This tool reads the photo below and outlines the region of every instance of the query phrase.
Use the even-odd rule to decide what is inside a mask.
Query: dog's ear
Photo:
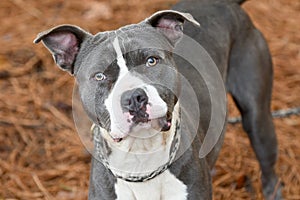
[[[38,34],[37,38],[33,41],[35,43],[42,41],[43,43],[52,54],[55,61],[58,66],[63,70],[69,72],[72,76],[74,72],[74,63],[77,55],[80,49],[81,44],[87,37],[91,35],[77,26],[69,25],[61,25],[45,31]]]
[[[169,40],[174,46],[181,38],[183,34],[183,25],[184,21],[188,21],[197,26],[201,25],[194,19],[192,15],[188,13],[184,13],[172,10],[162,10],[164,11],[159,11],[153,14],[153,15],[146,19],[146,22],[150,24],[152,26],[159,29]]]

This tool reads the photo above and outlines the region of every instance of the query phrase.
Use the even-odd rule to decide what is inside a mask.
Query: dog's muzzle
[[[144,123],[150,122],[152,120],[149,118],[150,114],[150,106],[149,99],[145,91],[141,88],[138,88],[130,90],[124,92],[121,96],[121,105],[123,112],[128,114],[128,120],[135,124]],[[160,128],[161,128],[160,131],[168,131],[170,128],[170,120],[167,120],[165,115],[164,117],[157,118],[158,123]]]
[[[168,109],[167,103],[159,96],[159,94],[153,86],[144,86],[144,88],[141,87],[123,91],[119,96],[119,102],[120,108],[116,103],[114,108],[115,110],[112,116],[113,117],[112,128],[110,134],[112,138],[115,142],[119,142],[129,135],[136,137],[148,137],[148,133],[152,133],[154,129],[158,132],[163,131],[168,131],[171,126],[171,119],[167,119]]]

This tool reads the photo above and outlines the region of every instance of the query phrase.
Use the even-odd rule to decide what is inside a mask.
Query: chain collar
[[[130,175],[125,177],[114,172],[111,169],[110,165],[107,159],[103,153],[102,144],[101,146],[101,141],[104,140],[101,135],[100,127],[94,124],[91,129],[91,130],[93,134],[95,150],[95,155],[97,159],[98,160],[108,169],[110,170],[113,175],[117,178],[119,178],[129,182],[145,182],[154,178],[162,173],[170,167],[174,160],[180,144],[180,135],[179,131],[180,127],[178,120],[176,123],[175,131],[170,149],[169,158],[169,160],[163,165],[157,168],[156,170],[149,173],[147,175],[139,176]]]

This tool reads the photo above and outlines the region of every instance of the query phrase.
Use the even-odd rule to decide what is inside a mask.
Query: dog
[[[243,127],[248,135],[260,165],[263,193],[266,199],[282,199],[280,182],[275,172],[274,166],[277,158],[277,141],[270,109],[272,82],[272,63],[268,47],[262,33],[255,28],[250,19],[240,6],[245,0],[186,0],[178,3],[170,10],[159,11],[139,23],[125,26],[113,31],[101,32],[94,35],[74,25],[61,25],[40,33],[34,41],[35,43],[42,42],[52,54],[57,65],[75,77],[79,88],[80,99],[89,118],[94,124],[93,130],[95,143],[95,151],[92,161],[89,194],[90,200],[135,200],[187,200],[212,199],[212,187],[210,171],[214,165],[221,147],[225,128],[224,123],[212,149],[205,157],[199,157],[200,146],[204,144],[210,121],[212,104],[205,76],[201,76],[190,63],[174,53],[182,41],[184,35],[192,38],[205,49],[217,67],[223,84],[232,96],[242,116]],[[199,110],[199,119],[195,119],[188,114],[183,114],[180,97],[183,87],[179,82],[179,76],[185,78],[195,94],[196,104],[190,103],[191,110]],[[191,140],[187,139],[190,135],[189,130],[191,123],[184,116],[196,120],[195,136]],[[193,100],[193,96],[183,95],[187,99]],[[188,48],[183,52],[195,53]],[[226,117],[224,113],[220,117]]]

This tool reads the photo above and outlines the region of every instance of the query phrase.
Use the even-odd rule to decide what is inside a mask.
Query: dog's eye
[[[152,56],[147,58],[146,66],[148,67],[152,67],[156,65],[157,65],[157,64],[159,60],[158,58]]]
[[[102,81],[106,79],[106,76],[102,73],[97,73],[94,75],[94,79],[97,81]]]

